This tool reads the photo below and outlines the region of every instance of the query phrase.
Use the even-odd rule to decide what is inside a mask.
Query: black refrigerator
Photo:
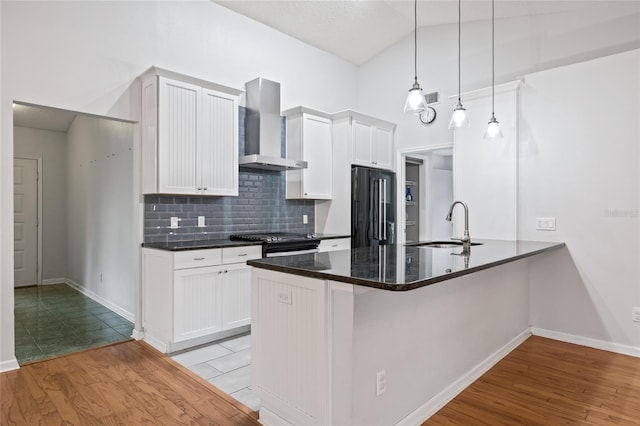
[[[352,248],[365,247],[372,247],[395,244],[395,173],[388,171],[353,165],[351,175],[352,179],[351,186],[352,205],[351,212],[351,242]]]

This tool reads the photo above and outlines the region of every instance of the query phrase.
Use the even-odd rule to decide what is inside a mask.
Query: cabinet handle
[[[200,187],[195,188],[199,191],[203,189]]]
[[[196,257],[198,258],[193,258],[194,261],[200,261],[205,259],[205,257]]]
[[[332,245],[332,247],[339,247],[337,246],[339,245],[336,244]]]
[[[228,273],[228,270],[225,270],[224,272],[225,274]]]
[[[222,274],[224,272],[222,271],[218,271],[218,274]]]
[[[249,255],[246,253],[242,253],[237,255],[239,256],[237,257],[243,257]]]
[[[304,196],[308,196],[308,192],[307,194],[305,191]]]
[[[207,187],[203,187],[203,188],[201,189],[205,191],[209,189]]]

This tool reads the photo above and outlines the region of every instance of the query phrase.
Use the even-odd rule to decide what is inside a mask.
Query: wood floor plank
[[[633,357],[532,336],[429,419],[423,425],[560,425],[640,425],[640,359]]]
[[[124,343],[86,351],[23,366],[20,370],[0,374],[0,425],[72,424],[136,425],[141,424],[166,425],[195,424],[210,425],[258,425],[256,413],[142,342],[130,341]]]

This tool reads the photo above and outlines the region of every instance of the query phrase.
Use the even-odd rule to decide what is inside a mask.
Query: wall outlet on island
[[[382,394],[386,391],[386,374],[385,370],[381,370],[376,373],[376,396],[380,396]]]
[[[633,307],[632,310],[632,320],[635,322],[640,322],[640,307]]]

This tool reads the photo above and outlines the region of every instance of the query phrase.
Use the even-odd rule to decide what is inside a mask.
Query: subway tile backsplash
[[[234,233],[268,231],[314,233],[314,202],[310,200],[285,200],[285,172],[241,168],[239,175],[239,197],[145,195],[144,228],[144,242],[148,243],[214,239],[223,239]],[[239,136],[239,153],[243,156],[244,138],[244,130],[242,124]],[[170,220],[172,216],[179,218],[179,228],[170,229]],[[205,216],[205,227],[197,227],[197,216]],[[244,107],[239,110],[240,123],[244,122]],[[308,215],[308,224],[303,224],[303,215]],[[284,130],[282,144],[284,148]]]

